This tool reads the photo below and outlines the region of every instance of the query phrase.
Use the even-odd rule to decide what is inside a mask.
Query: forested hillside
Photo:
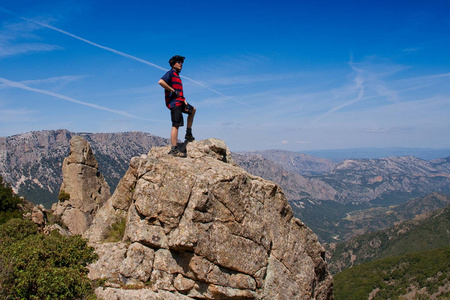
[[[387,257],[446,247],[450,247],[450,204],[444,208],[439,209],[432,212],[417,216],[411,220],[405,221],[383,230],[377,231],[362,235],[356,236],[344,242],[335,244],[327,245],[328,250],[330,254],[329,263],[330,271],[334,274],[354,266],[370,261]]]
[[[344,271],[334,276],[334,291],[336,300],[387,299],[450,299],[450,247],[446,248],[433,250],[386,258],[374,261],[357,266]]]

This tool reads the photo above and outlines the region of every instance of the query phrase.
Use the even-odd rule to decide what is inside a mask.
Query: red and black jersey
[[[178,91],[180,96],[177,98],[175,94],[167,90],[165,90],[165,101],[166,105],[169,109],[174,107],[177,106],[181,106],[184,102],[185,101],[183,91],[183,87],[181,79],[179,75],[176,71],[176,70],[172,68],[172,69],[167,72],[161,79],[163,80],[171,87],[175,90]]]

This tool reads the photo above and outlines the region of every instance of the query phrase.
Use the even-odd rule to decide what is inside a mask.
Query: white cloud
[[[128,113],[124,111],[117,110],[102,106],[92,103],[82,101],[63,95],[59,94],[49,91],[40,89],[32,88],[22,83],[11,81],[7,79],[0,78],[0,82],[10,87],[29,91],[47,95],[60,99],[82,105],[101,110],[110,112],[116,114],[122,115],[131,118],[157,122],[163,122],[159,120],[157,120],[144,118]]]
[[[62,47],[55,45],[46,44],[38,43],[20,43],[13,45],[4,41],[0,41],[0,57],[14,56],[17,55],[30,53],[35,52],[46,52],[63,49]]]
[[[6,23],[0,33],[0,57],[6,57],[31,53],[40,52],[47,52],[64,49],[62,47],[57,45],[44,43],[41,42],[39,36],[35,35],[33,32],[41,27],[37,24],[29,22],[19,22],[17,23]]]
[[[32,120],[33,119],[33,115],[37,113],[38,112],[30,110],[22,109],[1,109],[0,112],[0,122],[3,123],[19,122],[19,123]]]

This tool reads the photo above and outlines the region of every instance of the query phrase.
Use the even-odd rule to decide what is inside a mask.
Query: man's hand
[[[180,96],[180,92],[176,90],[175,90],[171,93],[174,94],[176,98],[179,98]]]

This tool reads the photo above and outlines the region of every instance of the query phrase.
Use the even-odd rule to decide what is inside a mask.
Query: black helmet
[[[185,57],[178,55],[173,56],[171,59],[170,57],[169,63],[171,67],[177,62],[184,62]]]

